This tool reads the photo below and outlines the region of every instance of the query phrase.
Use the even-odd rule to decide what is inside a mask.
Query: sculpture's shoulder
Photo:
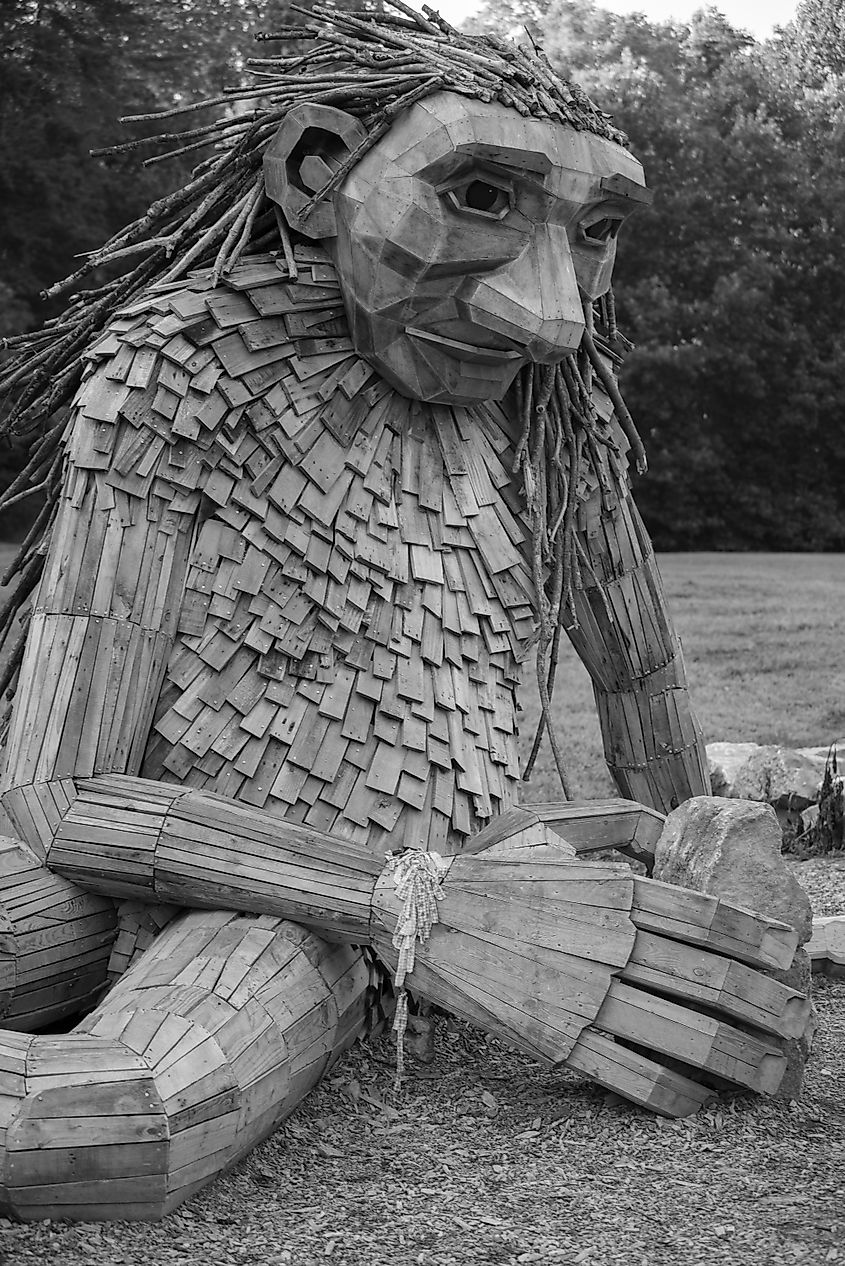
[[[74,420],[66,447],[69,483],[94,476],[101,487],[131,499],[158,496],[183,513],[195,510],[203,494],[221,505],[245,471],[256,478],[270,461],[298,465],[322,434],[345,445],[361,417],[385,389],[368,365],[354,353],[335,273],[326,256],[316,248],[297,247],[297,278],[291,278],[284,262],[271,255],[248,257],[221,283],[204,270],[178,283],[153,287],[118,313],[86,356],[86,371],[74,403]]]

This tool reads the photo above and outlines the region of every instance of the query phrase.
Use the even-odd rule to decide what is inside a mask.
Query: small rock
[[[759,744],[748,742],[743,743],[713,742],[706,745],[711,787],[713,796],[728,797],[732,795],[732,787],[738,772],[749,758],[761,749]]]
[[[827,748],[821,755],[816,749],[797,750],[776,745],[716,742],[707,746],[712,791],[715,796],[766,802],[779,808],[799,811],[817,801],[826,763]]]
[[[809,899],[782,858],[781,849],[781,831],[772,808],[768,805],[747,801],[726,800],[716,797],[695,797],[685,802],[668,816],[655,851],[654,878],[718,897],[738,906],[789,924],[799,933],[799,944],[804,944],[812,934],[812,912]]]

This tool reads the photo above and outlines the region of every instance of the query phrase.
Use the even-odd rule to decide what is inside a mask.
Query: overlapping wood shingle
[[[77,401],[83,417],[70,450],[77,497],[95,480],[98,504],[131,521],[146,513],[154,526],[152,550],[166,549],[187,516],[196,524],[186,562],[184,594],[160,581],[154,594],[143,593],[144,559],[138,559],[132,608],[151,622],[173,620],[175,638],[141,771],[146,776],[206,788],[380,849],[415,845],[448,851],[514,799],[518,775],[515,713],[519,666],[533,640],[532,585],[519,499],[511,477],[515,425],[499,404],[467,408],[423,405],[397,396],[351,349],[338,286],[322,252],[298,247],[299,279],[292,283],[274,257],[252,258],[217,289],[203,273],[127,308],[92,352],[92,368]]]

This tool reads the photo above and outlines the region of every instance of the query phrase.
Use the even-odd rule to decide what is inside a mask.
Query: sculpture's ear
[[[323,187],[333,173],[366,136],[366,129],[356,117],[333,107],[314,104],[304,104],[293,108],[286,116],[263,157],[264,177],[267,196],[279,206],[289,226],[313,240],[336,236],[335,212],[332,201],[328,198],[316,204],[308,215],[303,217],[302,212],[312,195]]]

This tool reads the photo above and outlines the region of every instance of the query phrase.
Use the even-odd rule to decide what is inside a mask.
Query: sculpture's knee
[[[130,969],[99,1008],[71,1035],[46,1038],[3,1034],[0,1061],[8,1068],[6,1098],[0,1098],[0,1126],[5,1127],[5,1157],[0,1186],[0,1205],[19,1218],[154,1219],[164,1215],[257,1144],[286,1116],[368,1023],[373,998],[370,969],[360,950],[328,944],[297,926],[273,918],[196,911],[180,917]]]
[[[113,901],[89,894],[70,881],[50,873],[22,842],[0,835],[0,1020],[5,1027],[27,1032],[81,1012],[93,1004],[106,979],[109,956],[117,925]]]

